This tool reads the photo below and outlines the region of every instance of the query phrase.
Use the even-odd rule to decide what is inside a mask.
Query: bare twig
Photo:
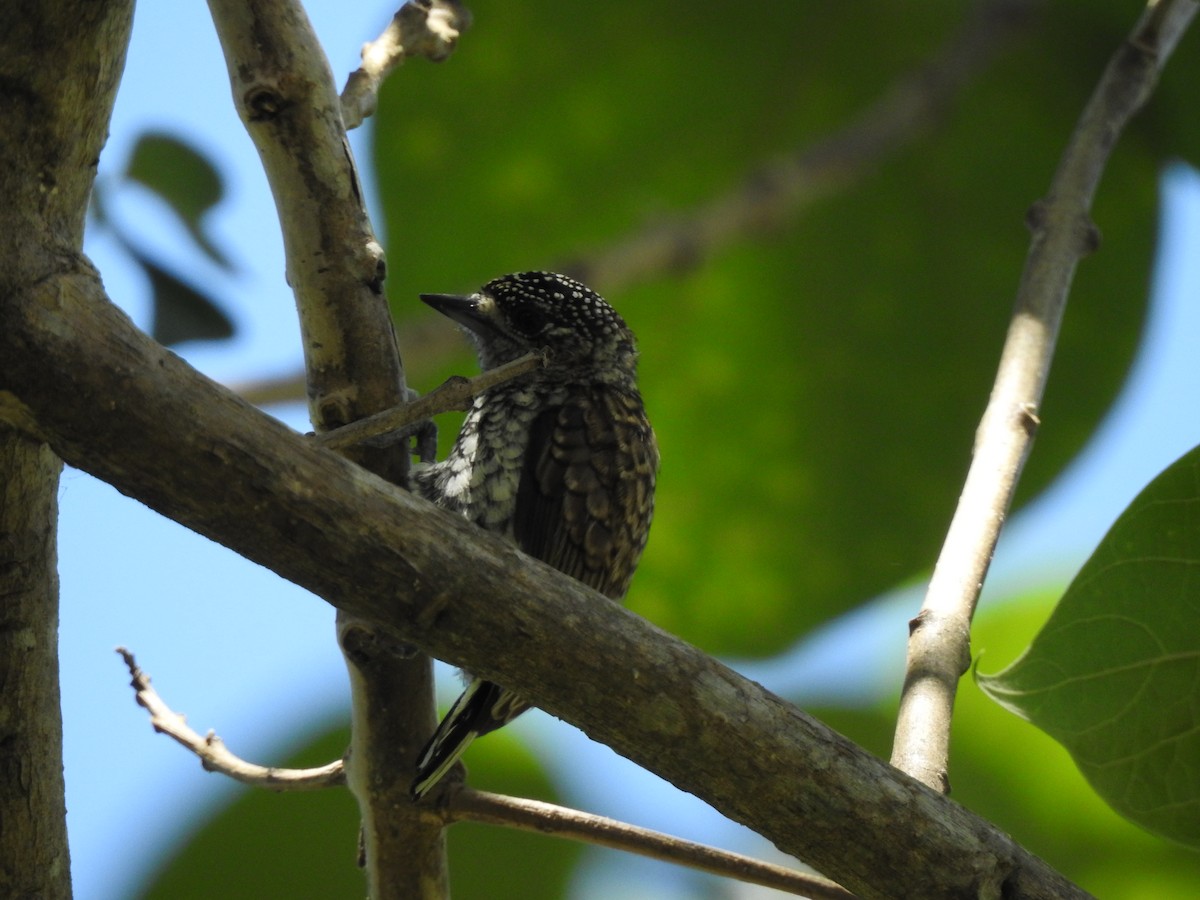
[[[339,449],[373,442],[377,439],[386,436],[386,442],[403,437],[406,429],[443,412],[468,409],[473,399],[491,388],[541,367],[546,361],[542,353],[530,353],[515,360],[468,379],[462,376],[453,376],[433,391],[406,404],[392,408],[334,430],[313,435],[312,439],[315,443],[328,449]]]
[[[760,885],[818,900],[852,900],[854,895],[827,879],[689,841],[637,826],[547,803],[463,788],[450,794],[446,806],[439,810],[448,824],[461,821],[488,823],[621,850],[748,883]]]
[[[469,821],[509,827],[622,850],[691,868],[820,900],[849,900],[855,896],[826,879],[603,817],[547,803],[462,788],[448,794],[446,805],[436,808],[443,825]],[[278,791],[308,791],[346,784],[344,763],[340,759],[318,768],[290,769],[251,764],[230,752],[221,739],[210,730],[204,737],[187,725],[185,717],[171,709],[152,686],[150,677],[137,665],[133,653],[121,646],[116,649],[129,669],[138,704],[148,711],[154,731],[165,734],[198,757],[205,770],[220,773],[247,785]]]
[[[1081,258],[1094,250],[1100,237],[1090,217],[1092,198],[1118,135],[1149,96],[1170,53],[1196,11],[1194,0],[1153,0],[1125,43],[1115,52],[1081,116],[1044,198],[1033,205],[1027,217],[1033,236],[990,401],[978,429],[973,461],[919,615],[911,622],[907,669],[892,757],[892,764],[938,790],[947,791],[950,722],[957,683],[970,661],[970,623],[998,536],[1039,421],[1038,411],[1075,267]]]
[[[117,647],[115,651],[122,656],[130,673],[138,704],[148,711],[154,731],[167,735],[198,757],[204,769],[225,775],[242,783],[275,791],[303,791],[320,789],[345,784],[343,764],[340,759],[322,767],[303,769],[290,769],[263,766],[247,762],[229,751],[222,740],[211,730],[204,737],[187,725],[185,717],[171,709],[152,686],[150,677],[137,665],[133,653],[123,647]]]
[[[347,129],[355,128],[376,111],[379,91],[386,76],[409,57],[422,56],[436,62],[446,59],[453,51],[461,33],[471,25],[470,12],[455,0],[409,0],[396,13],[382,34],[374,41],[364,44],[361,53],[362,65],[351,74],[341,95],[342,114]]]

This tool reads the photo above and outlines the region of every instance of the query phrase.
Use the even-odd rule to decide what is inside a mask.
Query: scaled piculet
[[[474,341],[482,370],[492,369],[532,351],[547,351],[547,365],[487,391],[475,400],[447,460],[414,469],[413,489],[439,506],[462,514],[482,528],[505,535],[524,551],[619,602],[625,596],[646,542],[652,516],[659,454],[637,385],[635,338],[623,320],[605,300],[577,280],[547,272],[524,272],[495,279],[470,296],[423,294],[420,299],[465,327]],[[449,711],[419,757],[412,793],[418,799],[428,792],[456,762],[474,738],[501,727],[526,710],[530,704],[499,685],[475,677]]]

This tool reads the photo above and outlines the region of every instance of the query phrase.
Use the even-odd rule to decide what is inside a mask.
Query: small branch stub
[[[539,353],[530,353],[469,379],[461,376],[453,376],[433,391],[408,403],[379,412],[336,429],[314,435],[311,440],[327,449],[340,450],[348,447],[374,443],[388,443],[408,437],[413,428],[441,413],[456,410],[467,410],[475,397],[496,386],[546,365],[546,355]]]
[[[411,0],[398,10],[382,34],[375,40],[364,45],[361,52],[362,66],[351,74],[341,95],[343,119],[348,130],[357,127],[376,110],[379,90],[388,74],[408,57],[421,56],[435,62],[443,61],[453,52],[460,34],[471,25],[470,12],[455,0]]]

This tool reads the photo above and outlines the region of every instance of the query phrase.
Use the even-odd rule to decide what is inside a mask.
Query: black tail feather
[[[456,701],[422,751],[417,764],[417,773],[410,790],[414,799],[420,799],[435,786],[460,757],[474,739],[506,724],[526,709],[527,705],[510,692],[491,682],[476,678]]]

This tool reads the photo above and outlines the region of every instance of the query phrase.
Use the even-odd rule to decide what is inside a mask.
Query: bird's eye
[[[511,311],[508,315],[509,323],[514,330],[526,336],[532,337],[541,333],[547,325],[546,317],[538,310],[530,307],[520,307]]]

